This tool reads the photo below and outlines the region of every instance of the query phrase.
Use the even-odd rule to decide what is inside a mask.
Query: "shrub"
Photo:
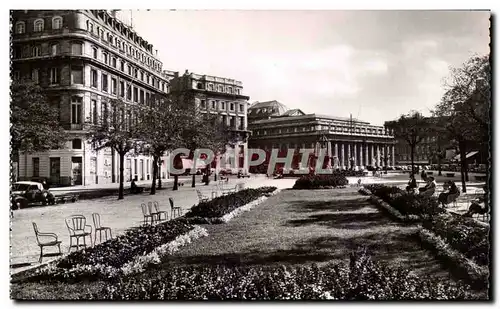
[[[373,261],[364,251],[351,254],[350,261],[337,264],[330,263],[321,267],[316,265],[300,266],[279,266],[265,267],[259,266],[239,267],[217,266],[204,266],[174,267],[152,275],[129,279],[103,287],[100,291],[85,296],[85,298],[96,299],[131,300],[147,299],[152,300],[316,300],[324,299],[337,300],[394,300],[465,299],[472,297],[468,294],[468,286],[449,282],[439,282],[438,279],[426,276],[421,278],[407,270],[391,268]]]
[[[345,176],[338,174],[331,174],[327,175],[312,175],[302,176],[301,178],[297,179],[292,189],[317,189],[330,188],[343,187],[347,185],[348,181]]]
[[[365,188],[372,192],[374,195],[389,203],[391,200],[391,195],[405,194],[405,191],[395,186],[391,186],[391,187],[381,184],[370,184],[365,186]]]
[[[257,189],[247,189],[231,194],[225,196],[221,196],[208,201],[200,203],[192,208],[184,215],[187,219],[196,217],[207,218],[220,218],[238,208],[272,192],[276,190],[276,187],[262,187]],[[219,221],[215,219],[214,223],[219,223]],[[214,220],[207,220],[208,222],[212,222]]]
[[[449,214],[451,215],[436,216],[423,221],[422,226],[426,229],[431,231],[445,240],[451,247],[460,252],[477,263],[479,265],[488,265],[489,261],[489,227],[475,224],[473,219],[461,216]]]

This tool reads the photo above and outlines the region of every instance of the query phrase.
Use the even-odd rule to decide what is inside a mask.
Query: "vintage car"
[[[11,196],[15,199],[19,197],[26,199],[27,200],[20,204],[21,207],[25,207],[29,204],[35,204],[39,203],[43,205],[51,204],[55,204],[55,198],[53,194],[49,191],[44,188],[42,183],[30,181],[21,181],[13,184]]]

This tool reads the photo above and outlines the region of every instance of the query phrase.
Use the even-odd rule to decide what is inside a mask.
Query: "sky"
[[[394,119],[411,110],[417,110],[427,114],[439,101],[443,93],[443,81],[448,75],[450,66],[457,67],[474,55],[484,55],[489,53],[489,11],[345,11],[323,10],[314,11],[218,10],[207,11],[203,10],[176,11],[162,10],[136,11],[132,13],[134,29],[146,40],[154,45],[165,69],[178,71],[182,74],[186,69],[190,72],[237,79],[243,82],[244,94],[250,96],[249,102],[276,100],[291,108],[299,108],[306,113],[315,113],[343,117],[351,116],[381,126],[384,121]]]

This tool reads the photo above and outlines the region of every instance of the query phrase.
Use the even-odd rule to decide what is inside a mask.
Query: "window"
[[[230,118],[230,127],[235,127],[235,118],[236,117],[232,116]]]
[[[58,16],[52,18],[52,29],[61,29],[62,27],[62,17]]]
[[[59,44],[57,43],[52,43],[50,49],[51,47],[51,55],[55,56],[56,55],[58,54],[59,50]]]
[[[206,108],[205,100],[201,100],[200,103],[201,108]]]
[[[108,64],[108,54],[107,53],[103,53],[103,62],[106,64]]]
[[[225,102],[221,102],[221,109],[224,110],[225,110],[226,106],[225,108]]]
[[[92,34],[93,32],[93,25],[88,19],[87,22],[87,31],[91,32]]]
[[[208,84],[208,89],[209,91],[213,91],[213,84]]]
[[[107,92],[108,90],[108,76],[107,74],[103,74],[101,75],[102,89],[100,90]]]
[[[98,49],[96,47],[92,47],[93,54],[93,58],[96,59],[98,59]]]
[[[228,92],[231,93],[232,93],[232,87],[228,87]]]
[[[149,106],[150,100],[150,95],[147,91],[146,94],[146,104],[148,104]]]
[[[234,103],[230,103],[230,111],[233,111],[234,109]]]
[[[151,75],[147,74],[147,83],[150,84],[150,76]]]
[[[219,85],[218,90],[220,92],[224,92],[224,89],[222,85]]]
[[[125,96],[125,86],[123,81],[120,81],[120,96],[123,97]]]
[[[96,70],[92,69],[91,70],[91,87],[97,88],[98,86],[98,74]]]
[[[137,78],[138,78],[138,69],[136,68],[134,68],[134,77]]]
[[[128,74],[131,75],[132,75],[132,69],[130,65],[128,65]]]
[[[33,57],[37,57],[41,56],[41,49],[39,45],[36,45],[32,47],[32,51],[31,56]]]
[[[73,42],[72,45],[72,54],[75,55],[82,55],[83,45],[81,42]]]
[[[240,110],[239,108],[240,112],[244,112],[244,106],[245,105],[241,104],[239,106]]]
[[[37,156],[36,158],[32,158],[33,170],[33,177],[39,177],[39,159]]]
[[[212,109],[216,109],[216,105],[217,105],[216,101],[212,101]]]
[[[239,117],[239,128],[240,130],[244,130],[244,117]]]
[[[59,84],[60,79],[60,75],[59,68],[51,68],[50,71],[50,84]]]
[[[117,60],[114,56],[112,59],[112,65],[115,69],[117,66]]]
[[[162,90],[164,93],[165,89],[165,84],[166,83],[162,82]]]
[[[116,96],[117,88],[117,82],[116,78],[112,78],[111,81],[111,90],[112,94],[115,94]]]
[[[144,73],[142,70],[140,75],[141,77],[140,76],[141,81],[144,81]]]
[[[127,100],[131,100],[132,96],[132,91],[131,86],[132,85],[128,84],[126,86],[126,98]]]
[[[71,102],[71,124],[81,124],[81,116],[82,98],[80,97],[72,97]]]
[[[107,123],[108,115],[108,107],[106,103],[102,102],[101,103],[101,123]]]
[[[20,21],[16,23],[15,29],[15,33],[17,34],[21,34],[25,33],[26,29],[25,28],[25,22]]]
[[[140,90],[140,103],[143,104],[144,102],[144,91],[142,90]]]
[[[203,89],[203,87],[202,83],[197,83],[197,89]]]
[[[83,67],[81,66],[72,66],[71,69],[71,83],[74,84],[82,84],[83,86]]]
[[[40,32],[44,30],[44,23],[43,19],[37,19],[36,21],[35,19],[34,26],[34,31],[36,32]]]
[[[73,139],[72,142],[72,149],[82,149],[82,140],[80,139]]]
[[[91,118],[92,123],[96,125],[97,123],[98,125],[98,117],[97,106],[97,102],[94,98],[93,100],[91,100],[92,111]]]
[[[237,88],[236,90],[236,94],[238,94],[239,96],[240,92],[240,89]]]
[[[133,91],[134,102],[137,102],[138,100],[138,89],[139,88],[135,87],[134,86]]]
[[[37,84],[39,83],[39,69],[33,69],[32,71],[31,78],[34,83]]]
[[[121,61],[121,68],[120,66],[121,71],[125,71],[125,62],[123,61]]]

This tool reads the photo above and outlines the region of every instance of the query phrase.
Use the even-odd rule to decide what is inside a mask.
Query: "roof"
[[[467,159],[477,154],[479,152],[477,151],[473,151],[466,154],[466,159]],[[459,160],[460,158],[460,154],[456,155],[453,159],[455,160]]]
[[[285,105],[275,100],[271,101],[257,102],[250,106],[248,110],[249,116],[260,117],[281,116],[289,110]]]
[[[292,116],[305,115],[305,113],[299,109],[291,109],[293,110],[289,110],[285,112],[282,116]]]

